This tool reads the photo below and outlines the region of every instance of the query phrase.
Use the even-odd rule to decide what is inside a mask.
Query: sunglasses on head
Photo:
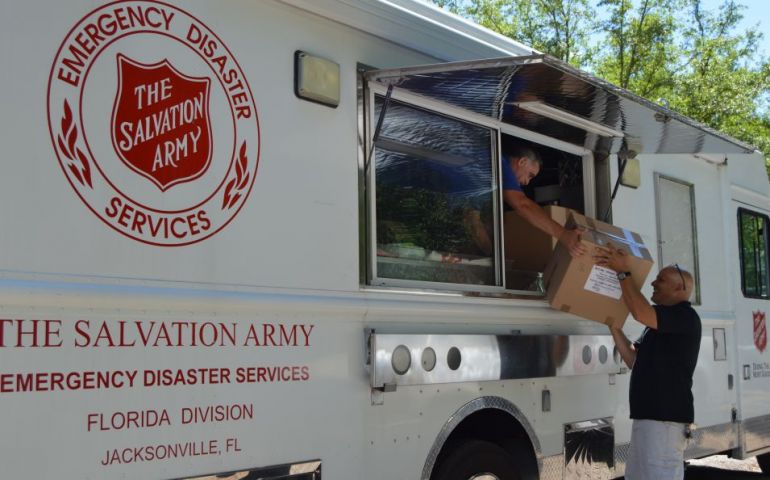
[[[686,288],[686,284],[685,279],[683,275],[682,271],[679,266],[678,263],[673,264],[673,265],[676,269],[682,281],[682,284],[683,288]]]

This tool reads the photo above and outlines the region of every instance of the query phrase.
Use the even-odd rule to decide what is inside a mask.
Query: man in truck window
[[[610,246],[596,254],[597,264],[608,267],[616,272],[622,289],[622,298],[634,319],[646,327],[640,339],[632,344],[620,328],[609,327],[617,348],[625,363],[632,369],[629,396],[632,422],[631,449],[625,475],[626,480],[682,479],[684,474],[683,455],[690,424],[694,421],[692,386],[693,373],[697,362],[701,338],[701,320],[689,301],[693,288],[693,276],[675,264],[661,269],[653,283],[652,306],[643,296],[631,277],[628,256],[621,250]]]
[[[551,219],[539,205],[524,194],[522,187],[528,185],[530,181],[538,175],[542,167],[542,161],[538,153],[526,146],[520,145],[509,145],[505,150],[501,166],[502,176],[503,198],[507,205],[526,221],[536,228],[555,238],[567,248],[573,257],[585,254],[585,248],[581,241],[581,231],[576,229],[567,229]],[[467,211],[466,216],[466,221],[473,225],[474,241],[487,255],[494,250],[486,228],[482,226],[478,211]]]

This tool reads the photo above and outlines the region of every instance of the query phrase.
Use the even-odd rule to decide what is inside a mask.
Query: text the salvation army
[[[310,347],[312,343],[311,336],[314,328],[313,324],[284,324],[244,322],[182,321],[126,320],[110,321],[78,320],[66,323],[57,319],[0,319],[0,348],[60,348],[64,346],[79,348],[112,348],[205,347]]]
[[[204,92],[199,92],[195,97],[186,99],[144,116],[135,122],[129,121],[121,122],[119,128],[120,133],[117,143],[119,149],[124,152],[130,151],[136,146],[158,137],[163,136],[201,119],[204,115]],[[153,172],[166,167],[178,168],[178,162],[197,152],[202,132],[201,125],[196,127],[171,140],[166,140],[156,146],[152,167]],[[173,87],[170,78],[165,78],[159,81],[136,86],[133,92],[137,111],[141,112],[145,108],[172,97],[171,91]]]

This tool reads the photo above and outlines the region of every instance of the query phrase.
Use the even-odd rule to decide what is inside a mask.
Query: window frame
[[[477,285],[462,283],[451,283],[383,277],[378,276],[377,236],[377,189],[374,146],[368,137],[371,156],[367,170],[368,194],[368,267],[369,275],[368,284],[377,287],[398,287],[410,289],[424,288],[429,285],[432,289],[452,291],[465,291],[469,290],[492,293],[504,290],[504,272],[502,268],[502,234],[499,221],[502,198],[502,191],[498,188],[497,197],[493,203],[494,232],[493,267],[496,285]],[[493,162],[497,157],[500,147],[500,135],[497,129],[461,117],[436,110],[417,102],[405,101],[399,93],[391,92],[391,99],[404,105],[425,111],[431,114],[447,117],[458,121],[489,130],[493,180],[499,188],[500,182],[500,167]],[[376,107],[376,97],[385,96],[386,90],[381,91],[371,88],[368,95],[369,113],[368,120],[370,125],[377,125]]]
[[[767,257],[770,252],[770,247],[768,243],[769,238],[767,229],[770,224],[770,218],[767,214],[763,213],[743,207],[738,207],[737,212],[738,245],[739,261],[741,281],[741,292],[744,298],[748,298],[762,300],[770,300],[770,267],[770,258]],[[762,218],[764,222],[763,234],[765,241],[765,284],[768,288],[768,292],[767,296],[746,294],[746,281],[743,245],[743,241],[744,237],[743,233],[742,214],[748,214],[756,218]]]
[[[363,212],[360,216],[365,225],[361,230],[361,264],[366,266],[360,269],[361,286],[365,288],[392,288],[403,290],[447,292],[481,296],[509,296],[542,298],[542,294],[536,292],[506,289],[504,262],[504,234],[502,226],[502,208],[503,202],[499,156],[501,151],[502,135],[509,135],[580,157],[583,170],[583,190],[585,213],[594,217],[596,212],[595,169],[593,152],[587,148],[552,138],[542,134],[504,123],[483,115],[394,88],[391,92],[390,98],[408,106],[485,128],[490,130],[492,141],[493,172],[497,186],[498,195],[494,203],[495,262],[494,266],[497,285],[492,286],[461,283],[448,283],[377,277],[376,204],[376,175],[374,149],[372,139],[377,121],[375,105],[376,96],[387,96],[388,88],[378,83],[361,81],[360,89],[359,120],[359,187],[364,189],[359,201]]]
[[[685,181],[681,179],[657,172],[654,172],[654,184],[656,208],[656,219],[658,259],[661,264],[661,268],[667,265],[662,265],[663,253],[663,242],[661,237],[662,227],[661,222],[662,214],[661,194],[660,179],[688,187],[690,196],[690,211],[692,236],[693,258],[694,263],[692,273],[695,287],[694,298],[692,303],[696,305],[701,305],[701,287],[699,265],[700,261],[697,228],[697,214],[696,201],[694,189],[694,183]]]

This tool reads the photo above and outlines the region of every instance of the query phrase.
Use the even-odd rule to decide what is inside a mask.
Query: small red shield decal
[[[201,176],[208,169],[212,156],[212,140],[209,113],[209,99],[210,79],[206,77],[190,77],[176,70],[167,59],[155,64],[142,64],[118,53],[118,87],[114,105],[111,130],[113,145],[119,157],[131,169],[150,180],[163,191],[176,184],[190,181]]]
[[[766,317],[765,312],[755,311],[757,312],[753,312],[753,325],[754,343],[760,353],[763,353],[767,346],[767,332],[765,319]]]

